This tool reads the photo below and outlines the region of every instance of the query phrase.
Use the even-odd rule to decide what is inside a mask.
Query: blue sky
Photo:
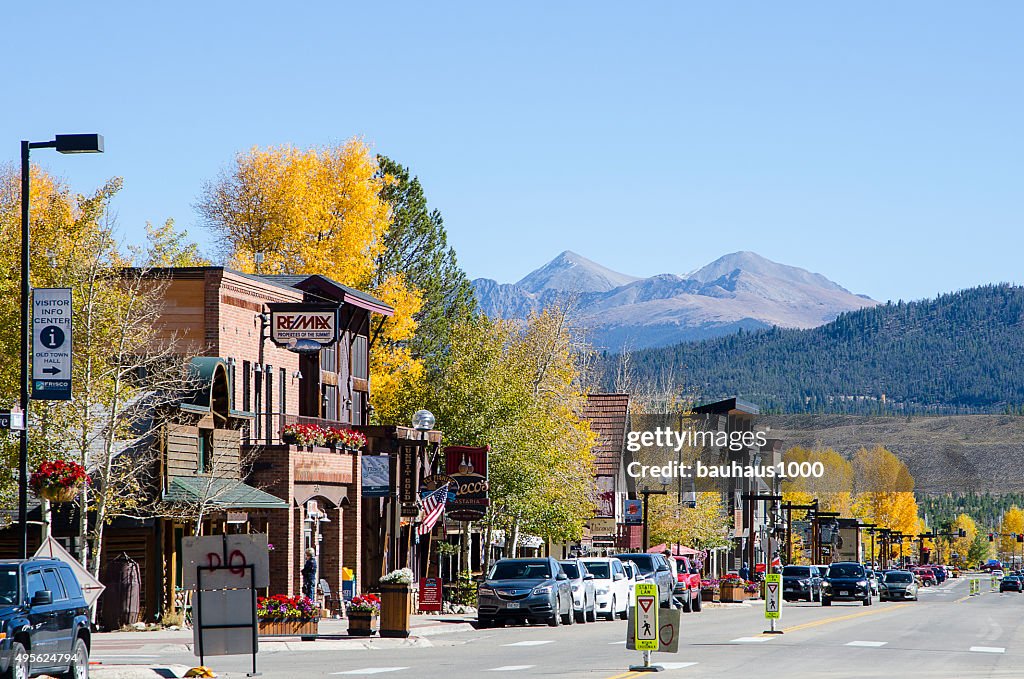
[[[634,276],[689,271],[729,251],[746,250],[824,274],[854,291],[880,299],[912,299],[986,282],[1021,281],[1024,88],[1024,4],[933,2],[682,3],[552,3],[113,3],[24,3],[2,10],[5,102],[0,114],[0,160],[16,161],[18,139],[50,139],[53,133],[97,131],[106,135],[106,155],[76,157],[38,151],[34,159],[84,192],[117,174],[126,182],[115,206],[124,235],[138,240],[145,222],[172,217],[211,252],[211,242],[192,207],[203,187],[240,151],[255,145],[333,143],[357,135],[418,173],[469,275],[514,281],[567,248]]]

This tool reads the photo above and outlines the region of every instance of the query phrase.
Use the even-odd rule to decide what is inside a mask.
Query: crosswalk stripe
[[[536,646],[553,643],[553,640],[527,640],[529,641],[524,641],[506,644],[501,645],[503,646],[508,647]]]
[[[668,670],[681,669],[692,666],[699,664],[696,662],[658,662],[657,664]]]
[[[885,645],[889,642],[879,641],[853,641],[847,643],[846,646],[863,647],[880,647]]]
[[[372,667],[366,668],[337,672],[332,673],[332,675],[368,675],[379,674],[409,669],[408,667]]]
[[[774,637],[766,636],[763,637],[742,637],[731,640],[730,644],[731,643],[763,643]]]
[[[484,671],[519,671],[529,669],[535,667],[534,665],[512,665],[508,666],[503,666],[486,670]]]
[[[1000,647],[973,646],[972,646],[969,650],[972,652],[991,653],[1004,653],[1006,648]]]

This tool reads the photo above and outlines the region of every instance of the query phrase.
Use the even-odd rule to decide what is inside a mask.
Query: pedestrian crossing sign
[[[658,598],[658,588],[656,584],[646,583],[637,583],[634,590],[635,600],[635,614],[633,618],[635,622],[635,640],[636,650],[647,651],[657,651],[659,646],[658,637],[658,611],[659,607]]]
[[[781,600],[782,578],[781,574],[767,574],[765,580],[765,619],[777,619],[781,617]]]

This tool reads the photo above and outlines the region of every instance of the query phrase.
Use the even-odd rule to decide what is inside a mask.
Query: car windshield
[[[635,564],[641,573],[645,574],[649,574],[654,571],[653,560],[651,557],[644,555],[623,555],[619,557],[622,560],[627,560]]]
[[[840,564],[830,566],[828,574],[830,578],[847,578],[864,577],[864,570],[862,566],[855,564]]]
[[[908,583],[913,582],[913,577],[910,573],[902,572],[890,572],[885,574],[884,579],[886,583]]]
[[[548,563],[544,561],[498,561],[492,569],[489,579],[494,580],[519,579],[551,579],[551,573]]]
[[[610,568],[608,563],[602,562],[584,562],[586,570],[590,573],[594,575],[595,579],[610,579]]]
[[[0,605],[10,604],[14,604],[18,603],[18,571],[16,566],[10,565],[0,566]]]
[[[572,562],[561,562],[562,568],[567,575],[571,579],[578,579],[580,576],[579,570],[576,564]]]
[[[783,577],[790,577],[805,578],[810,577],[810,568],[805,566],[787,566],[783,568]]]

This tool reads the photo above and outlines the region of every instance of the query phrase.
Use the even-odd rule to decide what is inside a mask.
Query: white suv
[[[618,616],[622,619],[626,619],[631,595],[631,584],[621,561],[615,558],[599,557],[582,558],[581,560],[588,572],[593,575],[596,594],[597,614],[611,620]]]

